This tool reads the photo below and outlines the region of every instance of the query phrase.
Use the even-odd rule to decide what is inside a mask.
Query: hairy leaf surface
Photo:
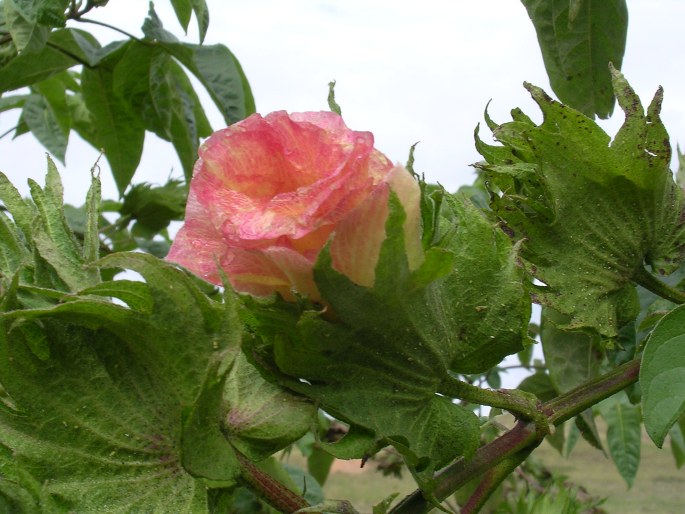
[[[669,167],[671,151],[667,133],[659,117],[662,94],[660,89],[645,113],[637,96],[619,72],[614,71],[614,90],[627,118],[613,141],[593,121],[576,111],[549,98],[542,90],[531,85],[526,86],[544,113],[543,123],[538,126],[518,110],[513,111],[514,121],[498,126],[488,119],[495,136],[504,147],[488,146],[477,138],[477,146],[488,162],[482,168],[491,189],[491,207],[506,225],[507,232],[515,239],[523,241],[521,254],[530,273],[545,285],[533,287],[534,300],[569,316],[570,320],[564,328],[591,328],[608,337],[615,337],[620,326],[634,319],[638,312],[637,296],[631,280],[647,263],[659,274],[670,274],[683,259],[685,240],[682,191],[675,184]]]

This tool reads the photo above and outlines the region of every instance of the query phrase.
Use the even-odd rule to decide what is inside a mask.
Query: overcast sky
[[[521,3],[516,0],[482,0],[475,2],[440,0],[404,1],[390,0],[208,0],[211,20],[206,42],[226,44],[238,57],[251,83],[259,112],[266,113],[275,110],[301,111],[326,109],[327,83],[335,78],[337,97],[349,127],[374,132],[377,147],[395,161],[405,162],[410,145],[420,140],[416,155],[416,169],[451,189],[474,180],[470,164],[480,159],[473,146],[473,129],[480,120],[486,103],[491,99],[490,113],[497,122],[507,120],[509,109],[519,106],[539,121],[539,112],[520,84],[527,80],[550,91],[533,28]],[[685,140],[685,69],[680,52],[682,22],[685,18],[685,3],[681,0],[629,0],[630,22],[624,72],[646,104],[660,83],[665,89],[663,116],[673,142]],[[25,191],[25,177],[41,179],[44,173],[44,150],[29,134],[12,141],[10,137],[0,140],[0,168]],[[88,184],[88,172],[98,154],[72,134],[64,170],[67,202],[81,204]],[[144,157],[135,181],[164,182],[169,175],[182,176],[173,148],[148,134]],[[142,0],[116,0],[91,16],[138,34],[149,5]],[[183,36],[168,1],[157,1],[156,8],[168,31]],[[105,197],[115,197],[116,191],[105,163],[103,171]],[[17,123],[14,115],[0,115],[0,134]],[[117,33],[95,27],[102,42],[120,38]],[[612,135],[622,120],[619,112],[605,126]],[[210,117],[216,130],[223,125],[219,114],[210,108]],[[197,42],[195,30],[188,33],[187,41]],[[94,25],[80,25],[87,30],[94,30]]]

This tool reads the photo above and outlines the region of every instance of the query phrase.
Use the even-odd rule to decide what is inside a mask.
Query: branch
[[[641,265],[633,276],[632,279],[635,283],[655,294],[674,303],[681,304],[685,303],[685,293],[674,288],[661,281],[655,276],[643,267]]]
[[[494,468],[505,460],[509,462],[518,454],[524,450],[530,452],[542,442],[545,434],[540,434],[534,422],[518,421],[514,428],[493,441],[479,448],[472,459],[468,460],[461,458],[438,472],[434,478],[435,488],[432,492],[432,496],[440,501],[448,497],[472,479]],[[640,363],[639,359],[635,359],[542,405],[541,410],[547,418],[548,422],[556,426],[586,410],[587,408],[620,391],[638,380]],[[422,491],[417,489],[391,510],[390,514],[426,514],[433,506],[423,495]]]
[[[241,477],[253,491],[272,506],[281,512],[286,513],[293,513],[299,510],[310,506],[308,502],[301,496],[292,491],[276,480],[268,473],[261,470],[246,457],[236,450],[234,450],[242,469]]]

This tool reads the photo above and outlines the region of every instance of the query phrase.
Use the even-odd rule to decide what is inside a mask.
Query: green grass
[[[669,447],[658,450],[648,438],[643,437],[641,465],[634,485],[630,490],[616,470],[611,460],[581,440],[573,451],[569,459],[562,458],[552,447],[545,443],[534,452],[535,456],[556,472],[567,476],[570,481],[585,488],[591,495],[608,498],[603,507],[609,514],[680,514],[685,512],[685,469],[676,469]],[[362,513],[370,513],[373,505],[393,493],[400,493],[399,498],[416,488],[409,474],[405,472],[403,478],[384,477],[377,471],[370,469],[359,473],[332,473],[324,487],[327,499],[348,499]]]

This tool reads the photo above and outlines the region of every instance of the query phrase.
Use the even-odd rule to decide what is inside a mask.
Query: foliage
[[[420,195],[415,212],[397,190],[389,194],[380,253],[370,282],[361,283],[335,266],[334,249],[351,243],[334,230],[323,249],[311,258],[318,299],[301,293],[260,297],[234,292],[225,268],[218,271],[223,287],[215,286],[162,259],[172,242],[167,227],[183,219],[189,185],[172,179],[162,186],[132,183],[147,130],[173,143],[189,182],[200,141],[212,132],[187,71],[196,77],[230,125],[255,111],[249,86],[237,60],[224,45],[202,46],[210,18],[205,0],[171,0],[183,30],[195,16],[201,44],[183,43],[163,27],[152,5],[139,37],[102,45],[79,25],[107,1],[1,0],[0,21],[0,111],[21,109],[15,136],[29,132],[62,161],[72,129],[106,154],[118,188],[119,199],[102,201],[97,164],[92,169],[92,185],[83,207],[63,206],[61,177],[50,159],[44,187],[30,181],[31,198],[23,198],[1,173],[0,183],[0,508],[10,512],[356,512],[348,501],[325,499],[322,489],[334,458],[372,458],[381,450],[387,473],[399,473],[402,459],[420,489],[398,502],[380,493],[373,514],[426,512],[454,496],[462,512],[599,512],[599,502],[540,469],[529,456],[545,440],[567,456],[580,436],[610,457],[629,486],[639,470],[642,425],[659,448],[669,439],[677,467],[685,463],[685,391],[683,351],[685,221],[682,176],[670,172],[671,146],[660,116],[661,90],[646,109],[619,70],[628,25],[625,2],[523,1],[536,28],[551,82],[563,104],[533,85],[525,85],[544,114],[540,125],[516,108],[506,124],[484,118],[498,144],[485,143],[476,129],[476,146],[483,156],[476,182],[454,195],[415,176]],[[499,390],[503,358],[515,354],[531,374],[514,390]],[[415,214],[420,220],[421,259],[411,266],[404,221]],[[626,120],[613,140],[590,117],[610,115],[616,97]],[[307,458],[307,470],[282,465],[273,455],[297,447]],[[516,415],[514,428],[500,427],[496,415],[504,410]],[[529,325],[532,302],[542,305],[540,328]],[[541,343],[545,362],[531,360],[532,337]],[[331,82],[329,92],[330,109],[340,114]],[[475,415],[480,405],[492,407],[488,420]]]

